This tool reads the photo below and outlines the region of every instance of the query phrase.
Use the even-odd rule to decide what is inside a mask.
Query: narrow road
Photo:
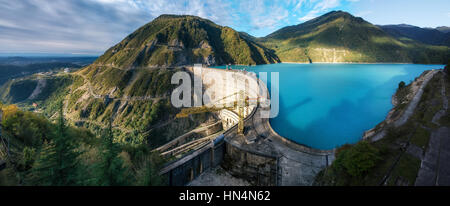
[[[143,96],[145,97],[111,97],[110,99],[114,101],[114,100],[121,101],[158,101],[162,99],[169,98],[165,96],[161,97],[147,97]],[[91,97],[95,99],[102,99],[106,98],[106,95],[101,95],[95,94],[94,90],[90,82],[86,77],[85,75],[78,73],[71,73],[71,75],[78,76],[82,77],[84,81],[87,85],[88,91]],[[101,128],[107,128],[107,125],[101,123],[94,120],[86,119],[85,118],[79,119],[70,118],[66,115],[66,119],[67,118],[73,121],[84,122],[95,124],[99,126],[101,126]],[[160,128],[169,124],[173,122],[174,118],[164,122],[161,122],[157,124],[150,127],[150,128],[145,131],[139,131],[146,133],[150,132],[154,129]],[[126,133],[130,133],[137,130],[129,129],[117,125],[113,125],[113,127],[118,129]],[[64,114],[66,114],[67,114],[68,107],[68,103],[67,103],[69,95],[64,99]],[[74,92],[73,91],[73,84],[70,89],[70,93]]]
[[[432,71],[427,74],[426,74],[425,78],[420,86],[420,87],[413,98],[410,102],[405,110],[399,119],[398,119],[393,123],[395,127],[397,127],[401,126],[406,123],[409,118],[413,115],[414,111],[418,104],[423,94],[424,89],[433,76],[438,72],[440,72],[437,70],[432,70]],[[379,132],[370,138],[371,141],[374,142],[379,140],[383,138],[386,134],[386,129],[381,129],[383,130]]]
[[[443,108],[434,115],[432,121],[435,124],[442,127],[435,130],[431,133],[430,139],[427,150],[423,159],[422,158],[421,166],[418,173],[415,184],[417,186],[450,186],[450,164],[447,163],[450,162],[450,128],[445,126],[440,125],[439,120],[447,113],[448,107],[448,100],[446,92],[446,75],[444,74],[441,80],[442,84],[441,93],[443,105]]]
[[[442,86],[441,91],[441,95],[443,103],[442,109],[433,116],[432,123],[437,124],[435,125],[440,125],[439,120],[445,115],[447,110],[448,110],[448,100],[446,94],[446,90],[445,77],[447,76],[444,76],[441,80],[441,84]]]
[[[160,101],[158,100],[169,98],[166,96],[159,97],[143,96],[134,96],[132,97],[127,96],[123,97],[108,97],[113,100],[126,101]],[[90,96],[96,99],[102,99],[106,97],[106,95],[102,95],[96,94],[95,93],[90,81],[87,79],[85,75],[78,73],[71,73],[74,75],[81,76],[87,84]]]
[[[418,104],[421,98],[424,91],[424,89],[428,83],[437,72],[440,72],[437,70],[433,70],[428,74],[427,74],[422,84],[414,97],[408,105],[406,109],[402,115],[398,120],[394,122],[395,127],[398,127],[406,123],[409,118],[413,115],[414,111]]]

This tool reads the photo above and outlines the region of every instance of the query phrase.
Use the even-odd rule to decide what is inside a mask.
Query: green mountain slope
[[[88,128],[95,132],[99,132],[107,127],[107,122],[112,118],[116,141],[136,145],[148,144],[151,148],[161,145],[209,120],[213,121],[215,117],[209,114],[194,115],[190,118],[182,119],[175,119],[175,115],[180,110],[171,106],[170,95],[176,85],[172,85],[170,81],[173,74],[184,69],[180,65],[190,65],[195,63],[214,64],[259,64],[274,63],[279,61],[273,52],[242,36],[231,28],[219,26],[208,20],[192,16],[181,16],[163,15],[132,33],[121,42],[108,50],[92,64],[74,73],[69,73],[70,84],[54,88],[54,92],[46,98],[40,98],[58,77],[48,77],[47,82],[42,88],[42,92],[33,99],[29,98],[39,85],[37,77],[30,77],[8,82],[0,89],[0,97],[7,103],[18,103],[26,107],[35,102],[39,105],[35,110],[42,113],[51,118],[55,117],[56,109],[55,105],[59,100],[64,100],[64,112],[66,117],[71,123]]]
[[[265,64],[278,62],[278,58],[270,51],[256,44],[250,40],[242,37],[239,33],[228,27],[222,27],[208,20],[193,16],[163,15],[143,26],[128,36],[122,41],[105,52],[95,63],[98,64],[105,64],[123,68],[158,66],[171,66],[190,65],[196,63],[204,63],[209,65],[222,64]]]
[[[208,20],[192,16],[163,15],[139,29],[108,50],[92,64],[72,73],[63,73],[42,77],[32,76],[6,82],[0,89],[0,100],[9,103],[16,103],[42,113],[52,119],[57,111],[56,104],[63,99],[65,116],[73,124],[86,127],[94,131],[105,129],[111,118],[117,141],[136,145],[149,144],[152,148],[161,145],[209,120],[214,121],[215,117],[209,114],[195,115],[191,118],[175,119],[175,115],[179,110],[171,106],[170,95],[175,86],[170,83],[171,77],[174,73],[183,70],[182,65],[190,65],[195,63],[216,64],[261,64],[279,62],[277,55],[285,62],[399,62],[437,63],[448,57],[449,47],[420,44],[410,39],[396,39],[379,28],[361,19],[344,12],[333,12],[299,25],[284,28],[264,38],[256,38],[244,33],[236,32],[230,28],[217,25]],[[38,103],[36,108],[29,106],[33,103]]]
[[[450,51],[448,47],[442,46],[432,46],[419,43],[412,40],[400,40],[388,34],[378,27],[368,22],[361,18],[355,17],[348,13],[340,11],[333,11],[322,16],[298,25],[285,27],[263,38],[256,40],[261,44],[276,51],[276,53],[283,62],[403,62],[426,63],[444,63],[449,57]]]
[[[450,46],[446,41],[450,36],[450,35],[433,28],[422,28],[415,26],[403,24],[398,25],[388,25],[378,26],[382,29],[387,33],[397,38],[407,38],[423,43],[433,45],[437,45]]]

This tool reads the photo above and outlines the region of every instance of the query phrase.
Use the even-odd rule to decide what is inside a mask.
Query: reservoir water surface
[[[262,65],[246,67],[248,71],[259,72],[268,72],[268,79],[266,83],[270,91],[271,85],[270,72],[279,72],[279,85],[273,85],[279,87],[280,96],[279,115],[270,120],[272,128],[279,134],[284,137],[303,145],[317,149],[329,150],[348,143],[355,143],[361,139],[364,131],[372,128],[385,119],[386,115],[392,107],[391,98],[398,86],[399,82],[403,81],[408,84],[421,74],[424,70],[441,69],[442,65],[392,64],[283,64]],[[242,69],[242,66],[234,66],[233,69]]]

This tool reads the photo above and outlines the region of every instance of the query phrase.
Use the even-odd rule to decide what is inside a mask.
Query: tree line
[[[146,186],[165,185],[164,178],[159,175],[159,171],[164,161],[158,154],[150,151],[145,145],[137,146],[130,146],[122,145],[114,141],[111,120],[108,128],[99,136],[92,134],[88,129],[73,127],[66,123],[64,117],[62,103],[59,103],[58,118],[52,122],[43,116],[27,111],[22,111],[15,105],[4,105],[0,103],[0,107],[3,111],[2,128],[2,138],[9,140],[11,153],[8,159],[8,165],[6,169],[0,172],[0,185],[26,185],[49,186],[122,186],[137,185]]]

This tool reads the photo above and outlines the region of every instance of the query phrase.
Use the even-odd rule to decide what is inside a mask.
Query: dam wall
[[[255,104],[248,104],[243,111],[244,117],[247,117],[256,107],[256,103],[261,94],[256,75],[253,76],[244,71],[219,69],[202,67],[189,67],[186,69],[193,74],[194,78],[198,78],[202,80],[203,104],[206,105],[226,105],[238,102],[239,98],[239,92],[244,90],[244,97]],[[234,125],[238,123],[239,119],[237,108],[232,111],[224,109],[219,112],[219,117],[223,122],[223,126],[226,131]],[[194,98],[199,98],[194,94]]]
[[[253,185],[260,186],[279,186],[281,182],[281,170],[279,167],[280,156],[276,155],[267,154],[263,152],[259,152],[249,149],[247,149],[231,141],[227,140],[226,142],[224,159],[221,165],[224,169],[232,175],[236,177],[244,179]]]
[[[270,95],[265,83],[256,77],[247,75],[241,71],[209,68],[201,68],[201,73],[197,76],[204,80],[203,85],[204,92],[209,89],[214,92],[207,94],[212,96],[213,102],[228,103],[237,99],[222,99],[234,95],[241,90],[246,90],[246,97],[249,102],[255,101],[263,104],[249,104],[245,109],[244,128],[244,135],[237,134],[237,111],[223,110],[219,111],[219,117],[222,121],[224,130],[223,136],[216,139],[206,146],[190,153],[177,160],[167,164],[159,174],[167,176],[169,185],[187,185],[205,171],[219,165],[232,175],[245,180],[253,185],[267,186],[272,185],[311,185],[316,175],[334,160],[334,150],[328,151],[317,150],[292,142],[277,134],[270,126],[269,119],[261,114],[268,114],[270,107],[266,103]],[[195,75],[194,68],[186,69]],[[256,84],[256,88],[249,85]]]
[[[272,156],[244,149],[228,140],[229,136],[233,136],[237,134],[237,126],[239,119],[238,112],[224,109],[219,112],[219,117],[222,121],[224,130],[223,136],[216,139],[206,146],[196,151],[191,152],[180,159],[170,162],[161,170],[160,174],[165,176],[168,185],[186,185],[208,169],[221,165],[225,168],[233,175],[247,180],[251,180],[252,184],[259,185],[277,185],[277,178],[278,160],[276,156]],[[245,98],[250,102],[254,100],[255,104],[248,104],[244,109],[244,121],[247,125],[251,120],[258,107],[257,100],[262,94],[268,93],[264,83],[255,76],[251,76],[241,71],[209,68],[201,68],[201,74],[196,77],[201,77],[203,84],[203,91],[213,91],[206,94],[213,97],[211,103],[225,104],[239,100],[237,95],[241,90],[245,92]],[[186,68],[195,76],[194,68]],[[173,142],[181,141],[184,137]],[[210,80],[213,76],[213,81]]]
[[[182,158],[173,162],[169,163],[166,167],[161,170],[160,174],[164,176],[166,181],[166,184],[170,186],[182,186],[186,185],[196,178],[204,172],[212,168],[219,166],[222,162],[224,157],[225,151],[225,143],[223,140],[221,141],[212,142],[206,146],[196,151],[194,151],[186,155]]]
[[[237,134],[236,128],[239,118],[236,111],[232,111],[224,109],[219,112],[219,118],[223,121],[224,135],[224,152],[223,161],[221,161],[221,165],[227,172],[236,177],[244,179],[253,185],[268,186],[274,186],[279,185],[280,179],[279,175],[281,173],[278,166],[279,158],[276,154],[262,150],[261,152],[244,146],[248,144],[246,137]],[[270,95],[264,82],[257,78],[256,74],[238,70],[231,70],[208,68],[201,68],[201,78],[206,91],[212,91],[212,93],[207,93],[216,102],[225,104],[231,101],[238,101],[238,95],[235,95],[244,90],[245,96],[249,103],[244,110],[244,123],[247,131],[253,130],[251,123],[254,115],[257,111],[258,106],[258,101],[264,101]],[[191,71],[195,76],[195,71],[191,67]]]

